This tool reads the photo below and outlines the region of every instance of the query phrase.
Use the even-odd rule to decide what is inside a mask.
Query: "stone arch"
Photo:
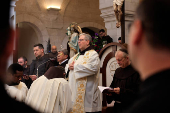
[[[16,24],[21,23],[19,22],[23,22],[30,23],[33,28],[33,30],[34,28],[37,33],[38,31],[39,38],[38,36],[38,41],[44,45],[46,49],[46,41],[48,40],[49,36],[48,32],[47,32],[46,28],[41,21],[42,20],[40,20],[34,16],[27,14],[19,14],[17,15],[16,16]]]
[[[100,29],[107,29],[105,27],[97,23],[93,22],[85,22],[77,24],[82,28],[87,27],[92,27]]]

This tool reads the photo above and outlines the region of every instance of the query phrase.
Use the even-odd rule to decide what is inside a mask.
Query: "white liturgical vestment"
[[[68,65],[74,61],[75,62],[74,66],[74,70],[70,70],[69,75],[69,83],[72,93],[72,101],[74,102],[73,107],[72,113],[93,112],[101,111],[102,110],[101,95],[101,94],[98,88],[99,80],[99,72],[100,62],[99,57],[97,52],[93,50],[89,50],[84,53],[84,55],[80,55],[80,53],[76,54],[75,56],[71,58],[66,66],[66,68],[65,69],[67,73]]]
[[[59,78],[47,79],[44,75],[38,78],[38,79],[34,81],[29,90],[26,98],[25,103],[29,105],[35,109],[40,112],[47,113],[68,113],[71,111],[72,107],[71,95],[71,91],[67,81],[66,80],[62,78]]]
[[[8,94],[13,98],[14,98],[19,101],[25,101],[25,100],[28,90],[27,86],[24,84],[26,83],[20,82],[19,85],[12,86],[6,85],[5,84],[5,89],[6,89]]]

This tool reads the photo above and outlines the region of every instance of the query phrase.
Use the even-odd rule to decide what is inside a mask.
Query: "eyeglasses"
[[[80,39],[77,41],[81,41],[80,42],[86,39]]]

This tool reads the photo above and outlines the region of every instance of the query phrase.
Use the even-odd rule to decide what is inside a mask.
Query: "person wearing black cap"
[[[16,101],[16,100],[11,98],[7,93],[4,87],[4,83],[6,83],[6,79],[7,79],[5,71],[7,66],[7,62],[10,55],[12,54],[14,45],[15,34],[14,29],[13,31],[11,27],[10,29],[9,18],[10,6],[11,0],[4,0],[3,2],[3,6],[1,7],[0,8],[1,11],[3,11],[2,14],[3,15],[0,19],[0,49],[1,47],[0,56],[0,89],[1,93],[0,94],[0,112],[5,113],[5,112],[8,113],[16,112],[17,113],[23,113],[25,111],[31,113],[36,113],[36,111],[32,109],[32,108],[21,102]]]
[[[110,104],[114,99],[115,103],[113,108],[113,112],[116,113],[122,113],[122,111],[129,107],[129,105],[133,103],[136,97],[138,91],[139,83],[140,85],[140,80],[138,72],[134,70],[129,59],[128,53],[126,49],[121,49],[117,51],[115,55],[117,62],[118,63],[120,67],[116,69],[113,79],[113,80],[110,86],[114,90],[109,90],[106,97],[107,99],[107,103],[109,103]]]

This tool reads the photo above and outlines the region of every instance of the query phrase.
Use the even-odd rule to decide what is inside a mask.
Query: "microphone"
[[[57,56],[56,56],[52,58],[48,58],[50,59],[46,61],[37,66],[37,79],[39,77],[38,72],[38,68],[44,64],[50,61],[53,61],[51,60],[57,58]]]

